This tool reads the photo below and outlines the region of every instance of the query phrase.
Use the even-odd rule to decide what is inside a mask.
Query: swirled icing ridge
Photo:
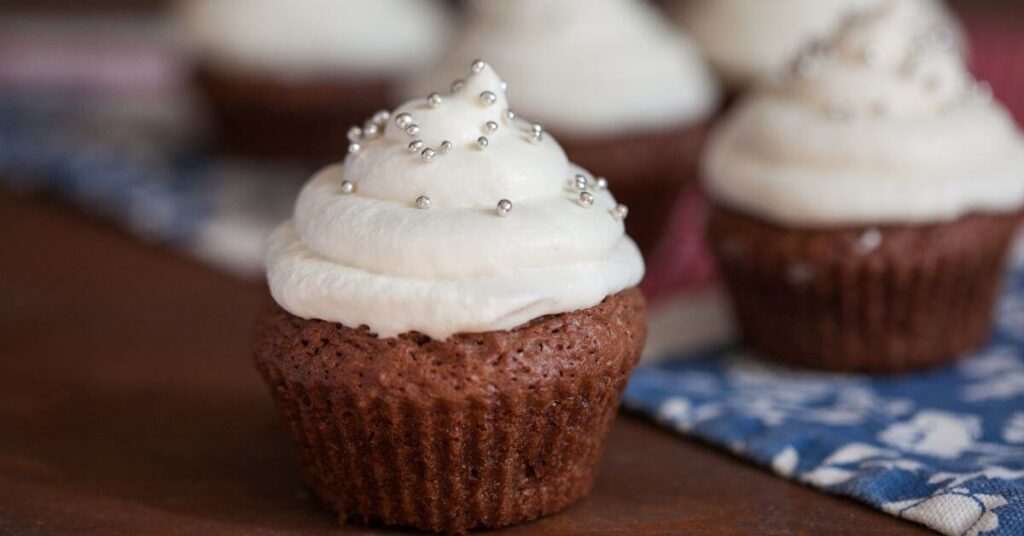
[[[511,114],[501,78],[484,62],[475,62],[471,73],[448,93],[409,102],[390,113],[383,112],[350,133],[350,153],[344,163],[327,168],[311,180],[299,195],[293,219],[283,224],[268,240],[268,278],[275,301],[294,315],[365,327],[384,337],[414,331],[441,339],[456,333],[511,329],[540,316],[577,310],[598,304],[607,296],[638,284],[644,265],[635,244],[624,234],[625,207],[618,206],[603,180],[570,163],[555,139],[536,126]]]
[[[944,221],[977,211],[1012,211],[1024,204],[1024,144],[1011,116],[968,74],[953,33],[944,25],[909,33],[916,11],[912,0],[891,0],[879,8],[850,17],[831,40],[811,45],[794,61],[788,77],[760,89],[742,103],[713,135],[703,166],[709,193],[718,201],[783,224],[802,226],[827,226]]]

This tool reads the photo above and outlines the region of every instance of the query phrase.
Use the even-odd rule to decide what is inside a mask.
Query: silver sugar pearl
[[[822,65],[822,61],[820,57],[805,54],[798,57],[796,61],[794,62],[792,70],[795,76],[804,80],[812,78],[817,75],[820,70]]]
[[[395,125],[399,128],[404,129],[408,126],[413,123],[413,117],[408,113],[402,113],[395,117]]]
[[[373,123],[379,126],[383,126],[387,121],[390,117],[390,112],[387,110],[380,110],[373,115],[372,120]]]
[[[513,205],[511,201],[507,199],[503,199],[498,202],[496,209],[498,215],[504,217],[509,215],[513,208]]]
[[[367,123],[363,129],[363,134],[365,138],[374,138],[378,136],[380,132],[378,125],[373,123]]]
[[[340,188],[342,194],[348,195],[353,193],[355,189],[355,185],[350,181],[346,180],[341,183]]]
[[[793,71],[796,76],[803,79],[807,79],[816,76],[829,57],[831,53],[830,47],[822,41],[814,41],[804,47],[793,66]]]
[[[405,127],[405,133],[410,136],[414,136],[418,135],[420,131],[420,127],[416,124],[410,124]]]
[[[435,92],[429,95],[427,99],[427,103],[430,108],[436,108],[440,107],[443,102],[443,98],[440,94]]]
[[[861,51],[861,58],[864,63],[869,66],[874,66],[878,65],[881,59],[881,53],[879,47],[872,43],[867,43]]]
[[[826,105],[825,110],[826,114],[831,118],[838,121],[847,121],[853,118],[853,110],[847,105],[836,102],[830,102]]]
[[[608,181],[605,177],[600,177],[596,179],[596,185],[598,189],[603,190],[604,190],[608,188]]]
[[[585,191],[580,193],[578,197],[577,202],[580,206],[584,208],[588,208],[592,207],[595,201],[594,195],[589,192]]]
[[[980,81],[975,84],[972,91],[986,102],[990,102],[994,99],[994,94],[993,89],[990,83],[986,81]]]
[[[504,112],[504,118],[508,121],[510,122],[515,120],[516,116],[515,112],[509,109]]]
[[[629,211],[628,207],[623,204],[617,204],[611,211],[614,218],[618,221],[624,221],[628,217]]]
[[[577,174],[574,178],[574,185],[577,190],[583,191],[587,189],[589,185],[589,181],[587,177],[581,174]]]
[[[931,36],[932,45],[941,50],[951,50],[955,48],[957,44],[957,37],[951,28],[945,25],[940,25],[933,30]]]
[[[499,128],[498,123],[493,121],[489,121],[485,123],[483,128],[486,133],[492,134],[496,132]]]
[[[460,91],[465,85],[465,81],[461,79],[457,79],[452,82],[450,88],[452,93],[456,93]]]
[[[348,153],[351,154],[355,154],[359,153],[362,149],[362,146],[358,143],[351,143],[348,147]]]
[[[881,246],[883,239],[882,232],[876,228],[870,228],[862,233],[855,243],[855,248],[858,253],[863,254],[869,254]]]
[[[347,139],[351,142],[357,142],[362,138],[363,132],[361,128],[357,126],[353,126],[348,130],[347,135]]]
[[[473,61],[471,65],[471,72],[475,74],[479,74],[486,68],[487,64],[485,61],[478,59]]]
[[[531,127],[529,136],[532,143],[538,143],[543,140],[544,133],[544,129],[542,125],[534,123]]]
[[[424,210],[430,209],[432,204],[431,199],[426,196],[420,196],[415,201],[417,208]]]
[[[489,145],[489,141],[487,137],[482,136],[477,139],[477,144],[478,148],[482,150],[487,148]]]
[[[439,147],[440,154],[447,154],[451,153],[454,148],[452,142],[446,140],[441,143]]]
[[[425,145],[422,140],[415,140],[408,145],[409,152],[414,153],[418,153],[422,151]]]
[[[422,151],[421,156],[424,161],[429,162],[434,161],[437,156],[437,152],[433,149],[428,147]]]
[[[490,106],[495,104],[497,102],[497,98],[496,94],[490,91],[483,91],[479,96],[480,102],[486,106]]]

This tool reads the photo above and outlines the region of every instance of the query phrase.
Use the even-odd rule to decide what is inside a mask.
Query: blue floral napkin
[[[854,498],[895,516],[920,523],[947,535],[1024,535],[1024,258],[1017,258],[1000,306],[997,331],[990,344],[966,360],[942,370],[894,378],[816,373],[789,369],[765,363],[738,346],[692,355],[678,355],[660,364],[639,367],[626,393],[625,404],[682,434],[697,437],[770,469],[779,475],[833,493]]]
[[[149,102],[132,102],[130,98],[69,98],[0,90],[0,187],[16,191],[43,192],[60,197],[82,209],[112,221],[144,240],[172,246],[226,271],[248,278],[262,277],[264,239],[274,226],[288,217],[299,188],[312,171],[302,165],[247,161],[211,154],[197,142],[195,133],[180,134],[190,129],[187,107],[170,104],[166,110],[158,110]]]

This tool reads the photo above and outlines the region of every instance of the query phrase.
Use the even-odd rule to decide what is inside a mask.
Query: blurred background
[[[396,105],[403,95],[399,88],[411,77],[439,60],[467,20],[467,5],[457,1],[361,2],[340,0],[333,12],[340,21],[283,16],[271,29],[236,21],[234,2],[211,0],[174,3],[168,0],[1,0],[0,5],[0,189],[55,197],[116,223],[142,239],[177,247],[244,278],[261,277],[262,238],[274,223],[288,216],[296,191],[315,168],[344,157],[346,129],[377,109]],[[1018,0],[957,0],[950,3],[965,31],[972,69],[1019,118],[1024,118],[1024,5]],[[650,269],[649,288],[666,289],[707,284],[714,276],[698,242],[702,214],[700,196],[688,188],[673,201],[672,212],[654,231],[643,229]],[[346,32],[404,35],[410,49],[394,43],[394,55],[365,61],[366,51],[347,52],[331,49],[346,40],[332,40],[333,24],[344,24]],[[667,23],[684,33],[680,19],[686,0],[661,0],[655,4]],[[728,99],[744,90],[731,81],[723,84]],[[388,10],[401,8],[409,15],[390,23]],[[275,9],[273,2],[249,3],[255,11]],[[256,63],[246,63],[245,51],[255,52]],[[295,34],[309,34],[305,42],[296,44]],[[286,2],[275,5],[287,16]],[[378,45],[367,37],[367,51]]]
[[[0,214],[7,217],[0,248],[3,306],[0,325],[0,431],[0,474],[0,533],[24,527],[27,534],[72,533],[176,533],[253,534],[304,524],[303,535],[337,528],[301,486],[265,391],[250,364],[248,342],[256,312],[267,298],[262,262],[264,236],[289,215],[298,189],[319,166],[345,158],[348,127],[399,101],[409,80],[431,70],[472,20],[470,2],[445,0],[22,0],[0,0]],[[639,533],[644,523],[665,534],[672,520],[690,524],[676,533],[799,533],[852,533],[921,534],[916,529],[818,493],[774,482],[776,478],[695,443],[679,441],[628,419],[619,419],[595,496],[578,510],[537,524],[537,534],[571,534],[614,525],[616,534]],[[705,203],[693,182],[670,196],[640,191],[638,204],[663,202],[669,211],[654,227],[629,231],[648,245],[645,291],[652,300],[648,353],[655,355],[725,340],[731,330],[712,264],[701,242]],[[950,0],[956,32],[962,32],[971,69],[1024,122],[1024,0]],[[659,0],[645,6],[670,31],[689,33],[684,20],[690,0]],[[711,70],[722,95],[698,127],[712,127],[745,86]],[[1012,388],[1022,377],[1011,358],[997,355],[975,367]],[[738,0],[754,4],[853,5],[874,0]],[[341,19],[301,17],[299,5],[327,6]],[[941,382],[908,390],[944,394],[953,390]],[[261,9],[267,26],[246,26],[246,16]],[[395,55],[366,61],[386,41]],[[650,210],[634,210],[627,221],[632,227]],[[777,389],[784,396],[794,388],[787,375]],[[833,387],[812,378],[807,388],[827,391]],[[345,44],[338,24],[359,38]],[[404,10],[397,20],[386,15],[389,6]],[[166,248],[201,262],[194,263],[163,252]],[[547,0],[582,5],[600,0]],[[1015,323],[1022,307],[1004,313]],[[511,83],[510,96],[515,107],[518,83]],[[1007,398],[1006,413],[1021,409]],[[799,33],[783,25],[781,35]]]

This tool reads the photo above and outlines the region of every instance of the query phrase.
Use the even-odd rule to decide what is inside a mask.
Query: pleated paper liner
[[[823,230],[784,228],[717,206],[710,219],[709,235],[746,344],[763,356],[794,365],[830,370],[894,373],[938,366],[954,360],[986,341],[991,332],[994,301],[1002,279],[1008,248],[1020,218],[1019,214],[971,215],[946,223]]]
[[[293,440],[306,483],[342,521],[375,522],[457,534],[479,527],[495,528],[519,523],[562,510],[589,492],[621,393],[640,354],[644,340],[643,299],[636,289],[616,295],[592,309],[541,318],[515,331],[455,336],[443,342],[412,336],[383,339],[336,324],[299,319],[273,306],[260,321],[256,339],[256,361]]]

